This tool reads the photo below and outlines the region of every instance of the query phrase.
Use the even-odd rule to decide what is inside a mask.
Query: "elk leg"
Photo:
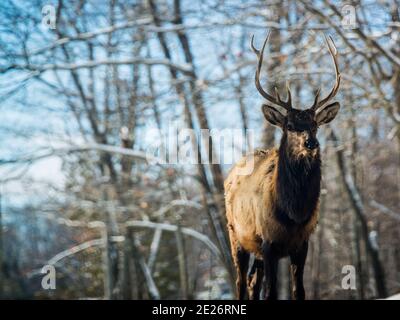
[[[246,281],[249,260],[250,256],[248,252],[244,250],[242,246],[238,245],[237,247],[236,254],[234,254],[234,260],[237,272],[237,280],[236,282],[237,296],[239,300],[244,300],[247,292]]]
[[[230,240],[231,244],[231,248],[232,256],[235,267],[237,273],[236,284],[236,297],[240,300],[244,300],[247,292],[246,282],[246,278],[247,274],[250,255],[240,244],[236,237],[235,233],[233,229],[232,225],[228,225],[229,235]]]
[[[249,299],[252,300],[259,300],[260,296],[260,291],[261,285],[263,278],[263,264],[262,260],[255,259],[253,262],[252,267],[248,276],[248,287]]]
[[[262,247],[263,251],[263,261],[265,277],[264,287],[265,299],[268,300],[277,300],[277,274],[278,260],[278,256],[274,247],[272,243],[264,242]]]
[[[290,253],[290,262],[291,260],[290,270],[292,281],[292,300],[305,300],[305,292],[303,282],[304,267],[306,260],[308,249],[308,243],[306,240],[299,249]]]

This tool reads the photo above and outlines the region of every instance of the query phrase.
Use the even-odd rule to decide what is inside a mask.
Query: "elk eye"
[[[290,131],[295,131],[295,129],[293,125],[294,124],[288,123],[287,125],[287,129]]]

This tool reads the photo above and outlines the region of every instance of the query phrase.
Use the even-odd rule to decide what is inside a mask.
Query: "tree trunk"
[[[361,234],[366,244],[366,248],[371,260],[375,281],[378,298],[383,298],[387,296],[387,291],[386,287],[384,270],[379,259],[379,253],[372,243],[369,234],[365,209],[358,190],[355,185],[351,175],[348,171],[345,162],[343,149],[336,149],[336,157],[337,165],[339,169],[342,181],[342,182],[349,197],[350,203],[356,216],[360,222],[361,228]],[[330,137],[334,142],[335,147],[338,148],[338,139],[332,128]]]
[[[181,296],[182,300],[187,300],[188,298],[188,280],[187,265],[185,251],[184,246],[184,242],[180,228],[179,224],[177,230],[175,233],[176,242],[177,246],[178,256],[179,272],[180,276]]]
[[[210,223],[212,227],[213,234],[217,240],[219,248],[224,258],[224,262],[231,280],[231,284],[233,287],[234,279],[234,272],[229,246],[227,231],[225,227],[224,211],[223,180],[221,168],[217,165],[211,165],[213,174],[212,175],[215,186],[217,192],[214,191],[208,181],[205,166],[200,162],[197,167],[200,180],[204,190],[202,196],[204,206],[207,212]],[[179,82],[177,70],[170,68],[170,73],[172,80],[176,83],[175,88],[184,108],[185,121],[190,129],[194,129],[194,121],[189,107],[189,103],[186,95],[184,86]],[[193,79],[191,82],[191,90],[196,110],[201,113],[199,119],[202,129],[208,129],[208,123],[203,121],[206,121],[204,109],[202,105],[202,98],[196,93],[195,82]],[[172,57],[163,33],[158,33],[157,36],[165,56],[167,59],[172,60]],[[178,35],[181,45],[184,49],[187,62],[192,61],[190,49],[188,52],[188,42],[185,36],[183,37],[180,32]],[[150,11],[153,17],[156,26],[161,26],[161,22],[158,16],[156,3],[152,0],[149,0]],[[214,210],[208,203],[207,194],[210,194],[213,198],[218,210]],[[193,143],[194,150],[198,150],[198,144],[194,136]],[[179,23],[179,19],[175,19],[175,23]],[[179,10],[176,15],[180,16]],[[210,160],[209,152],[208,156]]]
[[[357,272],[358,291],[358,295],[359,299],[364,300],[365,296],[363,269],[361,253],[360,236],[360,229],[359,222],[356,216],[357,215],[353,215],[352,222],[353,228],[352,232],[353,240],[353,256]],[[358,151],[357,135],[356,126],[356,116],[355,112],[353,108],[351,108],[352,113],[352,117],[349,122],[350,122],[351,134],[352,141],[351,148],[351,174],[354,182],[357,187],[357,160],[356,156]],[[352,106],[352,97],[348,97],[350,100]]]

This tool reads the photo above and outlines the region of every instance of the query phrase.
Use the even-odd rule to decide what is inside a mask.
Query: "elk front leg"
[[[278,256],[273,244],[272,243],[264,242],[262,247],[263,251],[263,261],[265,277],[264,286],[265,300],[277,300],[277,278]]]
[[[236,237],[235,233],[231,224],[229,224],[228,227],[231,246],[232,257],[237,274],[236,283],[236,297],[240,300],[244,300],[246,296],[247,291],[246,280],[250,255],[241,245]]]
[[[236,268],[237,274],[236,288],[237,290],[237,298],[240,300],[244,300],[246,296],[247,291],[246,280],[248,268],[248,265],[250,256],[248,252],[244,250],[243,246],[238,245],[236,251],[234,255],[234,260]]]
[[[248,288],[249,300],[259,300],[260,298],[260,291],[264,273],[263,270],[263,261],[261,260],[255,259],[252,266],[251,270],[248,276]]]
[[[306,260],[308,249],[308,243],[306,240],[299,249],[290,253],[290,262],[291,260],[290,270],[292,281],[292,300],[305,300],[305,292],[303,282],[304,267]]]

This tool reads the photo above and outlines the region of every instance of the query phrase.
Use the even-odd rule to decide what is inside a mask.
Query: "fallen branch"
[[[198,203],[194,201],[186,200],[173,200],[167,205],[161,208],[154,213],[154,217],[158,217],[162,216],[167,212],[173,208],[176,207],[189,207],[197,209],[202,209],[203,207]]]
[[[49,265],[54,265],[58,263],[60,261],[65,258],[92,247],[97,246],[104,246],[104,240],[102,239],[93,239],[95,240],[90,240],[73,247],[69,249],[63,251],[59,253],[50,259],[47,263]]]
[[[371,200],[369,203],[371,206],[377,209],[381,212],[389,216],[398,221],[400,221],[400,214],[399,214],[395,212],[383,205],[379,203],[374,200]]]
[[[162,229],[158,228],[155,231],[152,242],[150,247],[150,251],[148,260],[147,264],[151,272],[153,270],[153,266],[154,266],[159,248],[162,234]]]
[[[192,237],[200,241],[206,245],[214,255],[215,255],[222,261],[223,261],[221,253],[215,244],[205,235],[195,230],[185,227],[181,227],[181,233]],[[178,230],[178,226],[166,223],[158,223],[147,221],[132,220],[127,222],[124,224],[128,227],[142,228],[161,229],[166,231],[175,232]]]

